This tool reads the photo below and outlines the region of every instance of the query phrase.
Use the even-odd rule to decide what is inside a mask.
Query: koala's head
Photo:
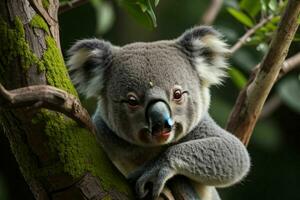
[[[201,26],[187,31],[178,38],[173,40],[144,43],[134,43],[121,47],[117,47],[106,41],[95,39],[80,40],[69,51],[70,58],[68,63],[71,78],[78,91],[87,98],[93,96],[98,97],[98,108],[95,114],[100,116],[113,131],[116,135],[131,143],[146,146],[152,146],[165,144],[179,140],[195,127],[207,111],[210,103],[209,86],[221,83],[227,69],[225,57],[228,52],[227,46],[221,39],[219,34],[210,27]]]

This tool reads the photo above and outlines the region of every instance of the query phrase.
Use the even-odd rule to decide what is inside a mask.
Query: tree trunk
[[[61,114],[44,109],[37,109],[31,110],[24,108],[19,108],[12,110],[0,110],[0,120],[1,126],[10,143],[11,149],[20,167],[22,173],[36,199],[101,199],[105,198],[118,199],[130,199],[132,194],[125,179],[120,175],[107,158],[97,142],[95,136],[86,129],[79,127],[77,123]],[[2,0],[0,4],[0,81],[8,90],[33,85],[48,84],[64,90],[76,96],[78,96],[68,76],[59,45],[59,29],[57,15],[59,0]]]

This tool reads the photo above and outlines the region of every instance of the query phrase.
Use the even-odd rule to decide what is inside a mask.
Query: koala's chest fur
[[[97,136],[109,158],[123,175],[126,176],[131,172],[145,163],[150,160],[156,157],[163,151],[167,148],[166,146],[150,147],[142,147],[131,144],[127,142],[120,138],[107,127],[105,123],[102,122],[100,118],[97,120],[97,116],[93,119],[97,121],[96,124],[101,124],[101,130],[98,130]]]
[[[162,150],[162,148],[150,148],[152,149],[144,148],[134,149],[134,150],[128,153],[124,152],[120,147],[116,147],[115,149],[114,147],[113,153],[110,148],[109,156],[111,160],[123,175],[127,177],[128,174],[132,172],[136,169],[141,166],[148,161],[151,160],[157,156]]]

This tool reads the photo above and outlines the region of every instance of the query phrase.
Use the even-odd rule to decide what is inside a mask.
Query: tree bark
[[[79,127],[76,122],[62,114],[41,108],[31,109],[21,107],[11,110],[0,110],[0,123],[4,133],[8,139],[13,153],[18,163],[22,173],[36,199],[101,199],[105,198],[118,199],[132,199],[132,193],[125,179],[120,175],[107,158],[97,143],[95,136],[86,129]],[[50,85],[61,89],[75,96],[77,94],[68,76],[59,45],[59,33],[57,16],[59,0],[5,0],[0,2],[0,82],[9,90],[32,85]]]

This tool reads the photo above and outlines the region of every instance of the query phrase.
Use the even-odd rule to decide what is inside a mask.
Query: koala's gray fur
[[[213,186],[222,187],[231,185],[241,180],[249,172],[250,160],[247,151],[242,143],[234,136],[218,126],[209,116],[208,111],[210,100],[209,87],[220,83],[226,75],[226,66],[225,56],[229,52],[219,33],[209,27],[202,26],[190,29],[177,39],[147,43],[134,43],[121,47],[114,46],[108,42],[95,39],[82,40],[76,43],[69,51],[70,58],[68,64],[70,68],[70,75],[79,92],[88,97],[94,96],[98,97],[98,106],[93,118],[97,129],[99,141],[114,164],[127,177],[136,178],[136,191],[139,198],[145,197],[147,193],[151,193],[152,198],[156,199],[164,188],[166,181],[176,175],[182,175],[188,177],[192,181],[203,200],[220,199]],[[152,191],[148,191],[145,187],[148,182],[153,184]],[[176,98],[175,91],[180,91],[180,98]],[[133,106],[129,101],[133,96],[135,100]],[[162,117],[161,121],[156,122],[156,117]],[[151,119],[156,123],[151,124]]]

